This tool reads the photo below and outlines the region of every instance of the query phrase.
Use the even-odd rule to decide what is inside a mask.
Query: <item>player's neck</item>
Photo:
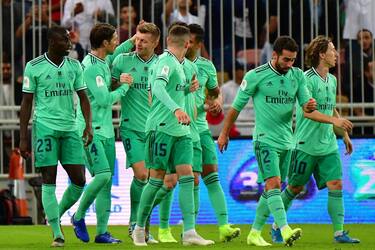
[[[185,51],[179,48],[171,47],[166,48],[168,49],[170,53],[171,53],[177,58],[179,62],[182,62],[185,56]]]
[[[54,53],[53,51],[49,50],[47,53],[47,55],[48,59],[54,63],[54,64],[59,65],[61,64],[64,59],[64,56],[61,56]]]
[[[147,62],[154,54],[154,53],[147,55],[140,55],[138,52],[138,55],[142,60]]]
[[[97,48],[99,49],[91,50],[90,53],[99,58],[104,60],[107,55],[107,51],[106,53],[105,49]]]
[[[191,61],[193,61],[197,58],[198,54],[197,52],[192,52],[190,53],[185,55],[186,57],[187,58]]]
[[[327,76],[329,72],[329,67],[326,66],[321,63],[315,68],[315,69],[321,77],[325,79]]]

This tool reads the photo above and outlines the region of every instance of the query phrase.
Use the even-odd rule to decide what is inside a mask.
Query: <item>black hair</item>
[[[103,23],[99,23],[101,24],[96,24],[92,29],[90,33],[90,41],[91,47],[92,49],[96,49],[100,48],[105,40],[109,42],[112,39],[113,35],[116,31],[115,27],[109,24]]]
[[[273,50],[274,51],[279,55],[281,55],[283,50],[287,50],[291,52],[298,52],[298,46],[295,40],[292,38],[288,36],[280,36],[275,40]]]

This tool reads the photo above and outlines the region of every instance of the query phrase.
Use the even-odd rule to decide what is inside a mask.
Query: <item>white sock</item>
[[[195,229],[191,229],[186,231],[182,234],[187,235],[192,235],[196,234],[196,233]]]
[[[343,235],[343,231],[341,230],[334,232],[334,236],[337,237],[335,236],[339,236]]]
[[[138,230],[136,229],[141,230],[145,230],[145,227],[141,227],[137,225],[136,225],[134,230]]]

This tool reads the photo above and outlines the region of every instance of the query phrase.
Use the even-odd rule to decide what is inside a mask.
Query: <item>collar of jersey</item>
[[[63,65],[65,61],[65,55],[63,61],[59,64],[61,65],[57,65],[48,58],[47,53],[46,51],[44,54],[45,59],[49,62],[49,63],[58,68],[61,68]]]
[[[272,66],[272,64],[270,60],[269,63],[268,63],[271,69],[272,70],[278,75],[280,76],[285,75],[280,73]]]
[[[197,59],[198,61],[199,56],[197,56],[191,61],[194,63],[196,63]]]
[[[93,54],[90,52],[88,54],[93,57],[100,61],[101,61],[101,62],[106,64],[106,61]]]
[[[147,64],[152,61],[152,59],[157,55],[154,54],[146,61],[141,58],[138,54],[139,53],[135,53],[138,59],[142,62]]]
[[[174,58],[179,62],[181,63],[179,64],[183,64],[185,59],[185,56],[181,62],[179,60],[174,54],[167,49],[164,50],[164,51],[169,53],[169,54],[173,55]]]
[[[327,83],[328,81],[328,73],[325,79],[318,73],[314,67],[312,67],[312,69],[317,76],[324,82]]]

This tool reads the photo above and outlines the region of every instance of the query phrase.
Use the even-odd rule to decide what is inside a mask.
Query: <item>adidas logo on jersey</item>
[[[49,75],[47,75],[45,79],[45,80],[49,80],[53,78]]]
[[[129,71],[132,72],[137,72],[136,68],[134,67]]]
[[[271,81],[270,81],[265,85],[269,87],[273,85]]]

